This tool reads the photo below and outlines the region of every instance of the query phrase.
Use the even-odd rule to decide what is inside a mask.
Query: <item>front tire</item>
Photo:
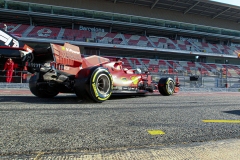
[[[158,85],[158,89],[161,94],[165,96],[169,96],[173,94],[175,89],[175,84],[172,78],[168,77],[166,78],[161,78],[159,81]]]
[[[48,86],[42,87],[38,86],[37,82],[38,83],[37,75],[34,75],[33,77],[32,75],[29,81],[29,88],[32,93],[33,94],[38,97],[43,98],[52,98],[59,94],[59,91],[56,90],[52,87]]]

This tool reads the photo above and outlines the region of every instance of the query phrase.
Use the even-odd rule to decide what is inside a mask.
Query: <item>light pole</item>
[[[195,75],[197,75],[197,67],[196,63],[199,57],[200,56],[195,56]]]
[[[225,63],[225,65],[226,69],[225,67],[226,71],[226,83],[225,87],[228,88],[228,70],[227,63],[228,65],[228,60],[226,58]]]

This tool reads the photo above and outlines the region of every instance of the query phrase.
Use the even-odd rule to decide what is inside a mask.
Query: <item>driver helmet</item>
[[[136,70],[138,74],[141,74],[141,70],[142,69],[138,68]]]

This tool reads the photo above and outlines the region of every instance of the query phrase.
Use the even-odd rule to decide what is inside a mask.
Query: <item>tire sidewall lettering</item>
[[[95,72],[93,77],[92,80],[92,85],[91,83],[93,90],[94,93],[93,93],[98,100],[104,101],[108,99],[111,95],[111,92],[105,95],[108,95],[106,96],[99,93],[97,88],[96,85],[96,79],[97,75],[101,72],[105,72],[109,79],[111,84],[111,87],[110,85],[111,91],[113,87],[112,78],[111,74],[106,70],[104,69],[99,69],[99,70]]]
[[[94,91],[95,96],[98,97],[99,97],[97,90],[96,85],[95,83],[92,83],[92,87]]]
[[[172,90],[170,89],[169,84],[172,80],[173,83],[172,79],[169,78],[166,83],[166,90],[171,96],[173,94],[174,90],[175,89]]]

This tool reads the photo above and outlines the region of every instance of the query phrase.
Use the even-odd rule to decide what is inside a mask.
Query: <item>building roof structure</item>
[[[240,7],[238,6],[222,3],[213,1],[205,0],[109,0],[115,3],[127,3],[137,5],[146,6],[152,9],[156,8],[175,11],[180,12],[184,14],[195,14],[197,15],[210,17],[213,19],[217,18],[222,19],[234,21],[237,23],[240,23]]]

